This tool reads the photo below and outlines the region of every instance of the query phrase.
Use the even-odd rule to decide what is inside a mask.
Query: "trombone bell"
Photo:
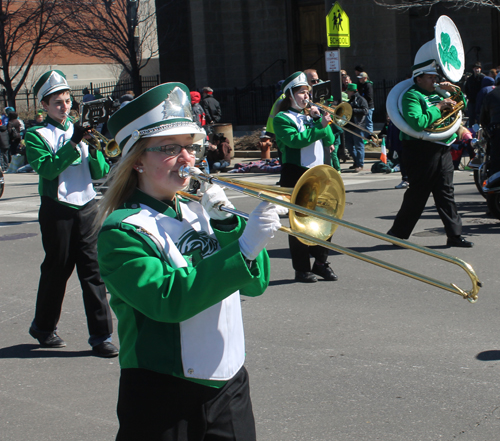
[[[317,166],[304,173],[295,186],[290,199],[290,203],[325,215],[337,219],[342,219],[345,206],[345,190],[343,182],[339,174],[329,166]],[[296,231],[313,236],[322,241],[327,241],[334,233],[338,226],[338,224],[305,214],[299,211],[290,210],[289,217],[291,228]],[[312,242],[299,237],[298,240],[308,245],[317,245]]]

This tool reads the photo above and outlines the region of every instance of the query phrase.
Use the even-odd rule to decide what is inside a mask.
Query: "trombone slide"
[[[471,265],[461,259],[400,239],[352,223],[316,210],[296,204],[292,197],[290,202],[274,196],[270,194],[279,195],[280,189],[259,185],[241,181],[237,183],[228,179],[215,178],[209,175],[195,173],[190,166],[184,166],[179,169],[180,176],[184,178],[190,176],[203,182],[216,183],[236,191],[258,199],[286,207],[290,210],[290,222],[293,227],[295,212],[317,219],[323,220],[336,226],[343,226],[366,235],[443,260],[458,266],[464,270],[472,282],[472,289],[468,291],[463,290],[455,284],[441,281],[381,260],[335,244],[323,239],[286,227],[281,227],[280,230],[303,240],[307,243],[313,243],[324,247],[361,260],[453,293],[458,295],[474,304],[478,299],[477,295],[482,285]],[[294,189],[294,194],[301,190],[301,183],[306,181],[319,167],[332,168],[327,166],[319,166],[311,168],[302,176]],[[240,211],[223,206],[218,209],[238,215],[242,215]],[[197,200],[193,195],[183,192],[182,195],[192,200]],[[333,174],[331,179],[342,179]],[[340,211],[340,218],[343,211],[343,205]],[[283,192],[287,198],[290,195]]]

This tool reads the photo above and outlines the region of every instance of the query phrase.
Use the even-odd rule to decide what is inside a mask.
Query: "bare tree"
[[[0,85],[5,88],[8,102],[10,106],[15,106],[15,97],[25,82],[36,59],[41,53],[48,50],[58,44],[68,29],[69,18],[73,16],[77,9],[73,3],[66,0],[0,0],[0,56],[1,66]]]
[[[387,7],[391,9],[402,10],[407,10],[413,8],[428,8],[429,10],[434,6],[440,4],[447,5],[455,9],[470,8],[480,6],[491,7],[500,10],[500,0],[405,0],[373,0],[376,4]]]
[[[73,52],[97,57],[121,65],[132,81],[134,92],[138,97],[142,92],[140,78],[140,72],[149,62],[152,58],[158,56],[158,41],[156,29],[156,13],[154,0],[73,0],[73,2],[87,5],[85,9],[73,19],[73,31],[67,42],[67,47]]]

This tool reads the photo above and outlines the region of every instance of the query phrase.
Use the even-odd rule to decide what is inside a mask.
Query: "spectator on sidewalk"
[[[195,123],[201,128],[206,125],[206,115],[203,108],[200,103],[201,99],[200,93],[195,91],[190,91],[191,100],[191,104],[193,111],[193,118]]]
[[[83,103],[95,100],[95,96],[94,95],[90,93],[89,89],[86,87],[82,90],[83,96],[82,101]]]
[[[356,173],[362,171],[364,166],[364,140],[359,136],[363,136],[363,131],[357,128],[350,129],[358,135],[358,136],[346,131],[345,136],[346,146],[355,163],[350,168]],[[348,85],[347,92],[349,99],[349,104],[351,105],[353,114],[351,120],[353,123],[359,126],[364,127],[366,116],[368,112],[368,102],[358,93],[356,84],[352,83]]]
[[[367,101],[368,107],[368,113],[366,116],[366,120],[365,125],[367,130],[371,133],[373,132],[373,123],[374,101],[374,96],[373,83],[366,72],[361,72],[358,76],[359,83],[358,86],[358,91],[361,96]]]
[[[0,125],[0,167],[3,172],[7,171],[9,164],[9,156],[10,144],[8,130],[6,125]]]
[[[221,108],[219,103],[213,96],[213,90],[209,87],[204,87],[202,90],[202,97],[201,104],[205,112],[206,118],[207,123],[211,125],[215,124],[220,122],[221,118]]]
[[[466,115],[469,119],[468,120],[468,127],[472,127],[476,121],[476,101],[477,95],[481,88],[482,80],[485,76],[481,71],[481,62],[476,62],[473,67],[473,74],[466,80],[463,91],[467,98],[467,108]]]

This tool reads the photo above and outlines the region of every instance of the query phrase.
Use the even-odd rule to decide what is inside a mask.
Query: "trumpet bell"
[[[304,173],[295,186],[291,196],[290,202],[298,206],[322,213],[336,219],[342,219],[345,206],[345,190],[344,185],[339,173],[332,168],[326,165],[321,165],[313,168]],[[334,233],[338,226],[338,224],[295,211],[290,209],[289,216],[291,228],[295,231],[307,234],[323,241],[328,240]],[[315,245],[317,244],[298,237],[299,240],[307,245]]]
[[[104,154],[110,158],[113,158],[118,156],[121,154],[121,150],[117,142],[113,139],[109,141],[108,141],[104,149]]]

